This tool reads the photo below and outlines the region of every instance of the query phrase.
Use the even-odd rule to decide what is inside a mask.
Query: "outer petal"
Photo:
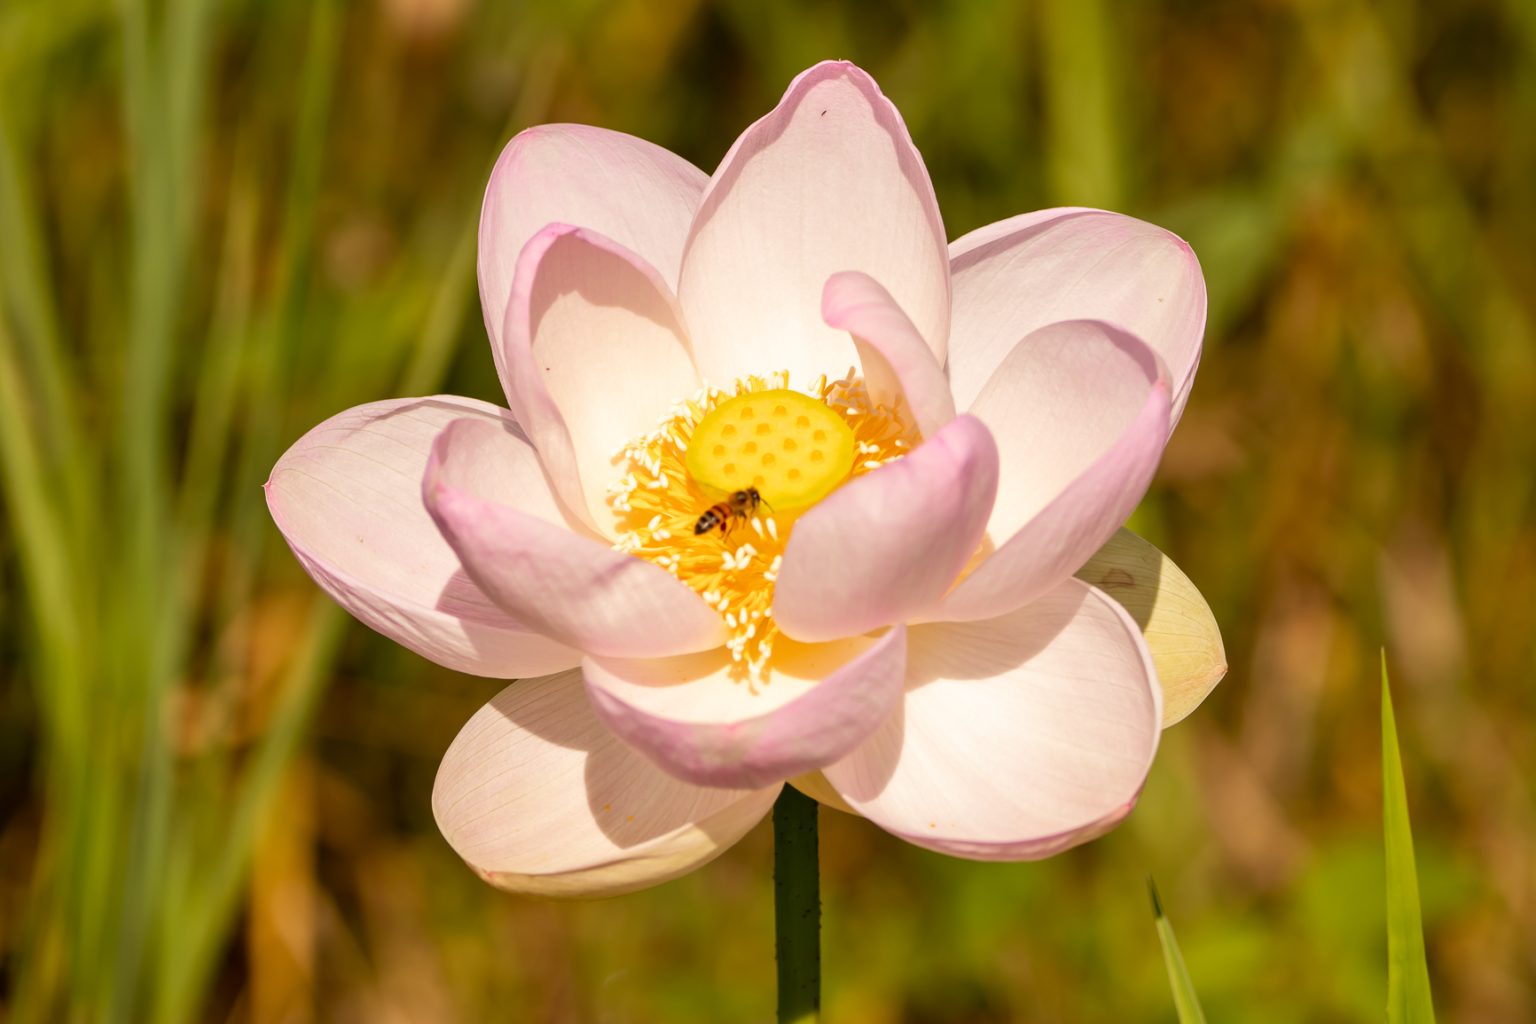
[[[683,243],[709,177],[683,159],[654,144],[617,132],[583,125],[557,124],[532,127],[518,134],[504,148],[490,176],[482,207],[479,229],[478,273],[483,311],[498,371],[503,371],[500,338],[518,254],[531,237],[550,222],[567,223],[593,229],[641,256],[675,289]]]
[[[469,416],[500,429],[515,430],[506,411],[473,399],[443,396],[378,402],[350,409],[318,425],[292,446],[277,463],[264,489],[273,519],[305,569],[328,594],[362,622],[434,662],[456,670],[493,677],[537,675],[573,666],[580,658],[576,651],[541,635],[495,606],[467,576],[420,502],[420,481],[433,439],[448,421]]]
[[[770,808],[780,787],[749,791],[696,787],[671,778],[619,741],[593,715],[575,671],[525,681],[506,688],[471,718],[445,753],[431,799],[435,818],[447,842],[485,881],[509,891],[547,896],[588,897],[616,895],[664,882],[705,864],[744,835]]]
[[[587,658],[582,667],[596,713],[614,732],[674,776],[700,785],[753,787],[774,784],[834,762],[863,742],[890,713],[901,696],[905,665],[905,628],[899,625],[878,639],[858,638],[807,647],[782,643],[775,648],[772,675],[763,685],[750,684],[732,669],[740,669],[723,650],[684,658],[639,661]]]
[[[955,405],[942,367],[915,327],[883,287],[863,272],[852,271],[835,274],[828,280],[823,293],[822,312],[827,325],[848,331],[857,349],[866,384],[874,401],[892,407],[904,402],[922,436],[929,437],[955,417]]]
[[[936,617],[946,619],[984,619],[1017,607],[1074,573],[1128,518],[1150,483],[1168,435],[1169,397],[1161,362],[1141,341],[1119,329],[1097,322],[1075,321],[1051,325],[1028,336],[1011,352],[971,410],[997,437],[1001,470],[997,500],[987,531],[998,547],[947,595]]]
[[[1163,724],[1165,728],[1185,718],[1205,699],[1227,672],[1227,663],[1219,627],[1206,601],[1188,577],[1156,547],[1126,529],[1120,529],[1076,574],[1078,578],[1096,586],[1121,605],[1140,626],[1155,664],[1163,699]]]
[[[785,634],[803,641],[819,641],[854,635],[908,618],[934,607],[977,548],[998,487],[997,449],[986,427],[974,417],[962,415],[906,456],[849,482],[808,511],[795,523],[775,588],[773,615]]]
[[[653,268],[615,243],[591,231],[553,223],[536,234],[520,255],[503,335],[507,393],[515,416],[528,432],[564,500],[601,533],[612,520],[604,495],[619,474],[613,455],[624,443],[655,428],[672,404],[695,393],[698,383],[689,354],[687,338],[673,296]]]
[[[1161,708],[1152,662],[1136,625],[1118,604],[1074,578],[1023,609],[990,621],[914,627],[904,707],[858,750],[823,773],[847,803],[881,827],[915,844],[957,856],[994,860],[1040,859],[1104,833],[1129,814],[1146,776],[1158,743]]]
[[[886,286],[943,363],[949,331],[950,301],[946,239],[930,179],[898,113],[865,72],[846,62],[826,62],[796,77],[776,109],[747,129],[729,151],[711,181],[689,234],[678,291],[694,340],[700,373],[717,386],[744,375],[787,367],[797,385],[824,372],[836,377],[855,362],[855,350],[846,335],[823,324],[819,308],[823,282],[840,270],[864,270]]]
[[[1081,208],[1039,211],[986,226],[955,241],[950,248],[954,286],[954,316],[948,372],[958,407],[968,407],[1021,337],[1046,324],[1062,320],[1095,319],[1117,324],[1143,338],[1165,360],[1173,387],[1172,423],[1176,423],[1189,395],[1199,360],[1206,313],[1206,291],[1198,261],[1185,241],[1159,227],[1118,214]]]
[[[724,628],[719,616],[681,582],[656,566],[572,531],[555,510],[523,504],[518,479],[535,460],[527,445],[510,432],[482,421],[460,420],[447,426],[435,443],[421,484],[424,503],[473,580],[502,608],[545,633],[587,652],[623,657],[657,657],[709,649],[724,643]]]

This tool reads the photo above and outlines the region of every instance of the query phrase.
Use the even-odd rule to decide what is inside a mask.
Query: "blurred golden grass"
[[[257,486],[284,446],[319,419],[359,401],[438,390],[497,396],[474,299],[473,229],[486,170],[513,130],[544,120],[582,120],[648,137],[709,168],[800,68],[827,56],[857,59],[897,102],[929,163],[951,236],[1019,211],[1065,202],[1112,206],[1180,230],[1202,256],[1212,296],[1207,350],[1193,399],[1137,524],[1201,586],[1223,624],[1232,673],[1195,715],[1169,733],[1138,813],[1107,839],[1043,865],[973,865],[925,854],[840,814],[824,821],[828,1019],[857,1021],[1173,1020],[1141,885],[1155,873],[1212,1020],[1346,1021],[1379,1015],[1385,972],[1374,654],[1384,642],[1392,655],[1435,993],[1447,1020],[1519,1020],[1536,1016],[1536,810],[1533,806],[1536,398],[1536,7],[1514,0],[1443,4],[1354,0],[916,5],[554,3],[508,6],[448,0],[186,3],[15,0],[0,11],[0,650],[0,1013],[21,1020],[687,1020],[758,1019],[773,1002],[768,842],[761,830],[708,869],[658,890],[597,904],[547,905],[497,895],[459,865],[434,831],[426,800],[438,755],[495,684],[440,671],[349,623],[318,597],[270,528]]]

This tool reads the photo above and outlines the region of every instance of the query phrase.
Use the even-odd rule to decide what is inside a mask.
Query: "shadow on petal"
[[[1071,594],[1065,601],[1041,602],[1037,608],[1032,608],[1031,631],[1024,637],[1011,637],[1000,643],[995,620],[927,624],[913,627],[914,646],[921,644],[921,654],[912,658],[909,663],[907,688],[908,693],[938,679],[959,680],[988,680],[1019,668],[1050,646],[1061,633],[1069,627],[1087,596]]]
[[[587,807],[593,821],[612,844],[621,849],[633,849],[692,826],[718,844],[732,843],[740,832],[709,817],[748,792],[744,790],[708,790],[671,778],[621,741],[593,717],[553,714],[544,702],[516,700],[514,684],[489,703],[510,725],[555,745],[581,754]],[[573,673],[562,684],[580,691],[580,677]]]
[[[1069,578],[1040,600],[1006,615],[973,622],[926,625],[912,630],[912,681],[905,693],[903,715],[822,774],[850,806],[878,825],[915,844],[957,856],[995,860],[1036,859],[1104,833],[1133,807],[1158,745],[1161,702],[1150,657],[1133,620],[1107,596],[1081,581]]]

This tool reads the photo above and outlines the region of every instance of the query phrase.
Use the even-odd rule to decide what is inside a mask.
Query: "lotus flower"
[[[310,431],[281,458],[266,488],[270,511],[298,559],[325,591],[363,622],[442,666],[515,680],[472,717],[444,756],[432,802],[447,841],[486,881],[509,890],[558,895],[608,895],[664,881],[710,860],[761,820],[786,782],[918,845],[967,858],[1009,860],[1045,857],[1104,832],[1130,813],[1166,724],[1188,712],[1224,673],[1220,641],[1203,599],[1169,561],[1120,527],[1144,494],[1195,377],[1205,314],[1204,282],[1191,249],[1167,231],[1116,213],[1052,209],[995,223],[948,244],[930,179],[897,111],[867,74],[847,63],[822,63],[796,77],[777,107],[742,133],[711,177],[654,144],[596,127],[551,124],[524,131],[505,147],[488,184],[479,231],[479,284],[487,331],[508,408],[456,396],[388,400],[345,411]]]

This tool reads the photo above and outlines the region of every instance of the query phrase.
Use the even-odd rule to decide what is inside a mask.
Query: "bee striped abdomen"
[[[695,523],[694,535],[703,535],[718,526],[724,531],[725,527],[729,520],[729,511],[723,503],[707,509]]]

